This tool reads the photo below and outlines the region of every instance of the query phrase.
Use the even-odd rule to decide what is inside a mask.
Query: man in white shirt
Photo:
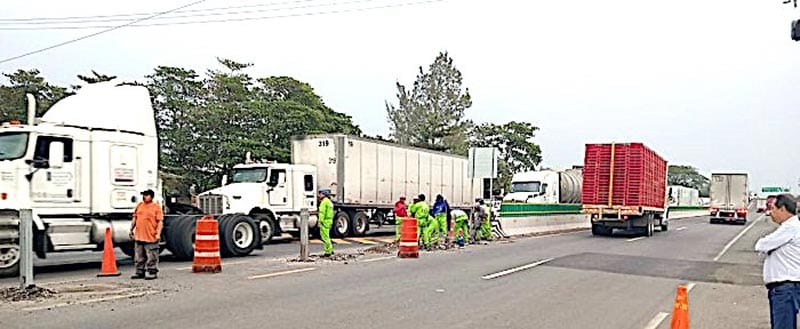
[[[771,324],[773,329],[797,329],[797,314],[800,307],[800,221],[796,215],[797,209],[797,200],[789,194],[782,194],[776,198],[774,207],[770,215],[773,221],[781,226],[774,232],[758,240],[755,246],[755,251],[766,255],[763,271],[764,281],[767,287],[771,313]]]

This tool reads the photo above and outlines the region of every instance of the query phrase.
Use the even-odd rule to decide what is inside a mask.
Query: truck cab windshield
[[[511,188],[511,192],[530,192],[537,193],[541,191],[541,183],[539,182],[512,182]]]
[[[267,168],[241,168],[237,169],[234,169],[231,180],[231,183],[257,183],[264,182],[267,177]]]
[[[28,138],[28,133],[17,132],[13,133],[4,133],[0,134],[0,160],[11,160],[18,159],[24,156],[27,150]]]

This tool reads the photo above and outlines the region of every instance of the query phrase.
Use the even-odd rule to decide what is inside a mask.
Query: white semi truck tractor
[[[161,198],[161,186],[158,174],[158,141],[153,108],[148,90],[139,86],[117,86],[113,81],[88,86],[54,104],[41,118],[35,118],[35,99],[28,95],[28,121],[25,125],[18,122],[3,123],[0,127],[0,276],[17,275],[19,268],[19,214],[21,209],[33,209],[34,249],[38,258],[45,258],[49,253],[75,251],[102,250],[106,228],[112,228],[114,244],[131,256],[133,252],[133,244],[129,237],[132,212],[141,199],[140,192],[147,189],[155,190],[158,202]],[[202,214],[199,209],[175,204],[165,210],[165,227],[162,233],[162,246],[169,249],[179,260],[192,258],[195,222]],[[246,255],[261,245],[258,224],[250,218],[227,216],[219,218],[221,251],[228,256]]]

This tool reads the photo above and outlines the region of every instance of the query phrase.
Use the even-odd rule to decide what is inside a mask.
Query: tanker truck
[[[140,200],[140,192],[149,189],[155,190],[157,201],[162,200],[158,164],[159,149],[153,107],[148,89],[138,86],[118,86],[112,81],[87,86],[54,104],[41,118],[35,118],[35,99],[28,94],[28,124],[13,121],[0,125],[0,276],[12,276],[18,274],[20,257],[19,240],[20,209],[32,209],[34,251],[39,258],[45,258],[49,253],[58,252],[102,250],[106,228],[111,228],[113,243],[129,255],[133,255],[133,244],[129,237],[132,212]],[[168,248],[179,260],[193,257],[194,225],[200,215],[198,209],[171,203],[167,209],[162,234],[162,248]],[[219,218],[221,250],[224,255],[245,255],[261,245],[258,224],[249,218],[230,216]]]
[[[513,175],[510,192],[504,197],[503,202],[510,203],[563,204],[581,204],[582,169],[569,169],[564,171],[545,170],[520,173]]]

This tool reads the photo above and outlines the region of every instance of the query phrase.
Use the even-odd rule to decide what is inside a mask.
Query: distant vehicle
[[[712,173],[710,192],[711,197],[710,216],[709,223],[715,223],[719,222],[745,224],[747,220],[748,207],[749,203],[748,188],[748,174],[744,173]]]
[[[681,186],[677,186],[673,185],[668,187],[669,206],[697,206],[701,205],[699,194],[699,190],[687,187]]]
[[[504,202],[513,202],[543,204],[579,204],[581,200],[582,169],[570,169],[565,171],[544,170],[520,173],[513,175],[510,192],[503,199]]]
[[[582,212],[590,215],[592,235],[611,235],[614,229],[618,229],[643,231],[646,236],[653,236],[656,225],[663,231],[667,231],[669,226],[667,199],[667,162],[650,149],[640,143],[628,144],[586,144],[586,154],[583,172],[582,203]]]

